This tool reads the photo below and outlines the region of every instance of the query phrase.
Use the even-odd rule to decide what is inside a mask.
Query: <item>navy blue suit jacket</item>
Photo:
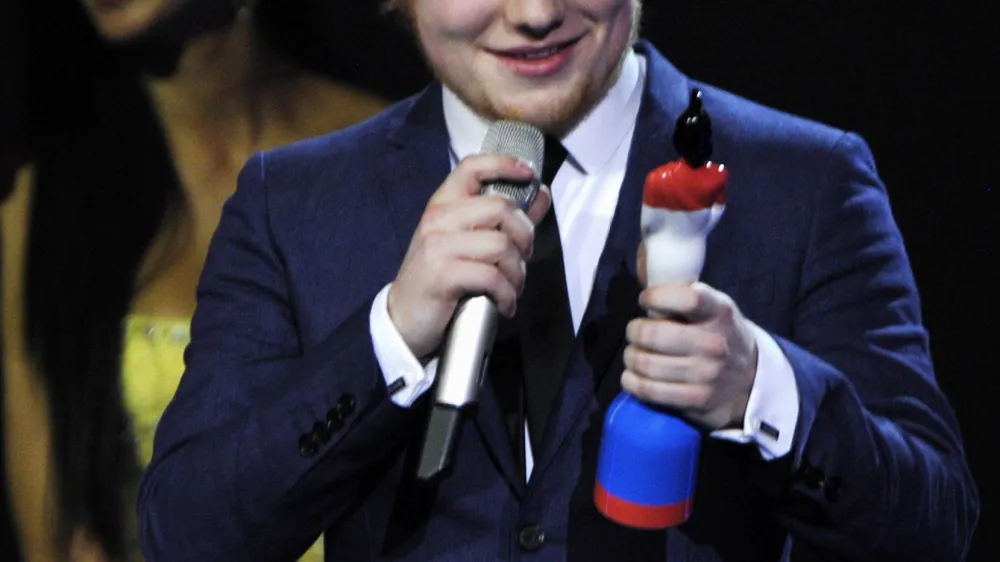
[[[527,487],[519,480],[512,449],[489,380],[474,423],[463,432],[454,474],[435,488],[415,484],[412,464],[426,416],[425,401],[408,410],[391,403],[370,340],[369,314],[374,296],[394,276],[429,197],[451,170],[439,84],[355,128],[257,156],[246,165],[212,242],[200,285],[186,372],[157,432],[154,458],[142,482],[139,513],[143,546],[150,561],[293,560],[325,531],[328,560],[583,560],[760,561],[786,559],[791,540],[823,556],[877,560],[957,560],[963,558],[979,509],[953,412],[935,382],[918,296],[902,241],[868,148],[859,137],[765,108],[688,79],[644,41],[636,47],[648,60],[648,77],[623,188],[561,395]],[[788,457],[765,463],[753,447],[710,438],[705,442],[693,519],[670,532],[634,532],[600,518],[591,501],[603,410],[618,392],[625,323],[638,313],[635,265],[643,180],[650,170],[677,157],[671,145],[672,128],[694,86],[701,88],[714,125],[715,158],[731,169],[726,213],[709,240],[703,281],[732,296],[746,316],[774,335],[793,367],[802,404],[793,449]],[[518,540],[523,528],[544,533],[544,541]]]

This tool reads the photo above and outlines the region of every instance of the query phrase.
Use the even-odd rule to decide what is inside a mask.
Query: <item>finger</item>
[[[646,263],[645,246],[644,242],[641,242],[637,254],[637,261],[636,265],[637,271],[637,277],[641,287],[646,288],[647,286]]]
[[[690,384],[659,381],[647,378],[626,369],[623,373],[621,380],[621,387],[630,394],[644,401],[676,409],[699,412],[707,410],[710,404],[711,394],[710,388],[704,385]]]
[[[506,278],[513,288],[518,296],[522,293],[524,286],[526,275],[526,263],[517,249],[511,246],[511,249],[496,262],[496,266]]]
[[[534,176],[534,171],[526,164],[510,156],[495,154],[486,155],[476,154],[464,158],[430,199],[430,203],[442,203],[479,195],[484,184],[500,180],[519,181],[530,181]]]
[[[629,323],[626,330],[626,337],[629,343],[652,353],[676,356],[696,356],[716,359],[724,357],[728,350],[726,341],[724,337],[698,325],[687,324],[668,319],[635,318]]]
[[[440,257],[441,261],[448,262],[458,259],[474,261],[492,265],[509,256],[519,256],[519,249],[505,233],[497,230],[476,230],[456,232],[436,232],[428,234],[425,239],[428,253],[433,253]]]
[[[447,243],[449,247],[441,250],[448,253],[449,258],[477,261],[489,265],[495,265],[507,279],[518,296],[523,288],[526,272],[525,259],[520,250],[505,233],[498,231],[474,231],[465,233],[455,233],[449,236]]]
[[[646,288],[640,295],[639,302],[641,307],[667,317],[680,317],[689,322],[704,322],[717,317],[725,312],[727,308],[731,306],[731,300],[724,294],[700,282],[689,285],[656,285]]]
[[[527,214],[532,223],[538,225],[541,221],[550,210],[552,201],[551,191],[548,186],[542,184],[540,188],[535,200],[529,209]]]
[[[453,231],[479,229],[496,229],[517,210],[514,205],[503,198],[498,196],[481,196],[429,205],[425,211],[421,223],[421,227],[425,232],[438,231]]]
[[[449,232],[460,231],[464,234],[474,229],[498,229],[508,236],[519,250],[525,259],[531,255],[534,230],[535,226],[525,213],[501,197],[495,196],[486,196],[430,206],[424,216],[422,228],[425,233],[448,231]]]
[[[628,346],[624,353],[624,364],[626,369],[646,378],[667,382],[695,384],[702,384],[710,382],[712,377],[707,369],[699,367],[705,363],[700,362],[689,356],[678,356],[657,354],[635,346]]]
[[[487,295],[497,306],[498,311],[503,315],[509,317],[513,316],[516,310],[517,296],[516,290],[501,271],[495,266],[475,261],[458,260],[453,262],[446,267],[447,273],[438,276],[438,284],[445,292],[445,297],[452,301],[456,301],[468,295]]]
[[[500,229],[511,241],[518,250],[522,259],[529,259],[532,253],[535,226],[526,213],[521,210],[513,207],[509,212],[504,214],[500,225]]]

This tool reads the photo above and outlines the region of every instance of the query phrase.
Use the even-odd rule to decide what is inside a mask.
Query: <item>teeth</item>
[[[530,53],[525,53],[517,55],[516,54],[517,58],[528,59],[528,60],[535,59],[539,59],[549,57],[555,55],[559,50],[558,46],[544,51],[538,51]]]

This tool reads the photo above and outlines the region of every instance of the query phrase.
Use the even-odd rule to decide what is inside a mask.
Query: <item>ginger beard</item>
[[[606,21],[596,23],[574,48],[574,63],[559,74],[535,81],[513,77],[499,69],[500,64],[478,44],[478,36],[463,35],[464,29],[453,30],[431,19],[435,14],[421,13],[421,0],[399,0],[392,7],[399,11],[414,34],[423,57],[436,78],[453,92],[476,113],[489,120],[509,119],[531,124],[549,133],[563,135],[580,122],[608,91],[618,78],[623,61],[638,39],[642,1],[638,0],[605,0]],[[600,0],[590,0],[591,5]]]

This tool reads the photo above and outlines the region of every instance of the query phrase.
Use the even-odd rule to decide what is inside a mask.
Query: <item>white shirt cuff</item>
[[[388,284],[380,291],[374,300],[370,314],[370,330],[375,355],[386,382],[391,400],[400,407],[409,407],[432,385],[435,379],[438,362],[437,358],[432,359],[423,367],[410,350],[402,338],[388,313],[387,303],[388,293],[392,284]]]
[[[758,349],[758,360],[755,378],[749,397],[742,430],[736,429],[719,430],[711,433],[712,437],[746,443],[755,443],[763,459],[770,460],[790,453],[799,413],[799,396],[793,368],[777,343],[766,331],[751,323]]]

